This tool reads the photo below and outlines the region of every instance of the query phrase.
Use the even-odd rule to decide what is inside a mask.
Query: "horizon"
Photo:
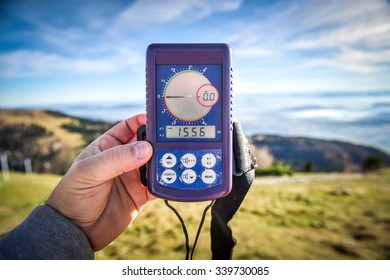
[[[385,153],[390,156],[390,146],[386,148],[386,147],[378,145],[367,143],[362,142],[358,140],[344,139],[340,139],[340,137],[330,138],[318,136],[299,135],[301,134],[294,135],[290,135],[281,133],[268,133],[256,132],[254,133],[245,133],[247,137],[266,136],[284,137],[299,138],[304,138],[322,141],[332,141],[348,143],[353,145],[362,146],[373,148]],[[79,118],[99,122],[116,123],[123,119],[121,119],[110,121],[103,118],[95,117],[97,118],[91,117],[85,117],[75,114],[69,114],[64,111],[61,111],[54,108],[53,109],[49,108],[39,107],[34,108],[32,107],[28,108],[24,108],[20,107],[21,108],[11,107],[7,108],[3,107],[0,107],[0,110],[38,110],[49,111],[57,113],[60,113],[73,118]]]
[[[234,115],[240,122],[246,135],[250,136],[257,135],[276,135],[288,137],[302,137],[347,142],[357,145],[369,146],[390,154],[390,143],[387,136],[390,132],[387,113],[390,107],[390,102],[383,102],[383,99],[387,100],[388,92],[379,91],[373,96],[373,92],[363,93],[357,98],[355,94],[349,92],[345,93],[319,93],[311,98],[311,104],[302,105],[300,101],[306,94],[292,96],[286,95],[268,96],[264,95],[259,99],[253,99],[253,95],[243,95],[233,98]],[[0,107],[0,109],[40,109],[60,112],[71,116],[89,119],[96,121],[117,122],[136,114],[145,112],[145,99],[131,102],[124,102],[64,103],[41,106]],[[343,116],[349,115],[348,120]],[[369,97],[371,102],[366,102]],[[282,96],[284,101],[279,100]],[[276,116],[272,114],[279,112]],[[345,105],[337,104],[341,102]]]

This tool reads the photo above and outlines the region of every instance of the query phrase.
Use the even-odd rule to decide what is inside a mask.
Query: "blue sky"
[[[151,42],[226,42],[232,47],[235,72],[235,94],[286,94],[320,92],[355,92],[390,91],[390,3],[384,0],[330,0],[326,1],[308,0],[282,1],[205,0],[178,0],[100,1],[2,0],[0,4],[0,107],[34,106],[55,103],[106,102],[129,102],[144,99],[144,70],[145,50]]]

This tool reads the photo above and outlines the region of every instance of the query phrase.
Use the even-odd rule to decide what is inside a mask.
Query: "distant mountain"
[[[94,121],[87,119],[73,117],[53,111],[43,110],[10,110],[0,109],[0,154],[7,153],[10,169],[24,171],[25,158],[32,160],[32,168],[34,172],[47,173],[65,173],[70,165],[81,150],[88,144],[104,132],[114,125],[114,123]],[[248,137],[259,162],[260,166],[269,166],[277,162],[282,162],[288,164],[295,170],[301,170],[309,165],[315,171],[355,171],[360,170],[363,163],[369,156],[379,157],[385,166],[390,166],[390,156],[375,148],[338,141],[329,141],[300,137],[287,137],[271,135],[256,135]]]
[[[384,152],[372,147],[352,144],[347,142],[337,141],[331,141],[302,137],[290,137],[271,135],[254,135],[249,138],[254,152],[258,159],[260,165],[266,166],[276,162],[282,162],[289,165],[295,170],[303,170],[309,164],[314,171],[335,171],[339,172],[352,171],[360,171],[364,161],[369,157],[379,158],[382,162],[384,166],[390,166],[390,156]]]

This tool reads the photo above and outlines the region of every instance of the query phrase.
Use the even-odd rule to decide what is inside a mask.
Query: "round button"
[[[168,184],[170,184],[176,181],[177,175],[175,171],[171,169],[167,169],[162,173],[161,177],[164,182]]]
[[[193,169],[188,169],[183,172],[181,177],[184,183],[191,184],[195,182],[196,178],[196,174]]]
[[[167,168],[171,168],[176,165],[177,160],[174,154],[170,153],[165,153],[167,154],[164,154],[161,160],[161,162],[162,166]]]
[[[203,166],[207,168],[209,168],[213,167],[216,163],[216,158],[213,153],[208,153],[202,156],[202,160],[201,161]]]
[[[203,182],[207,184],[209,184],[213,183],[216,179],[216,177],[217,177],[215,172],[213,172],[215,171],[211,169],[207,169],[202,173],[201,177]]]
[[[191,168],[195,166],[197,160],[195,155],[190,153],[186,153],[188,154],[183,155],[181,159],[181,163],[187,168]]]

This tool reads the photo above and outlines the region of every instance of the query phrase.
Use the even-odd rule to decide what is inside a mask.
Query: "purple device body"
[[[147,48],[146,61],[146,112],[147,116],[146,139],[154,147],[154,153],[147,165],[147,182],[149,191],[157,197],[170,200],[188,202],[204,201],[216,199],[226,195],[231,191],[232,185],[232,72],[230,47],[226,44],[152,44]]]

